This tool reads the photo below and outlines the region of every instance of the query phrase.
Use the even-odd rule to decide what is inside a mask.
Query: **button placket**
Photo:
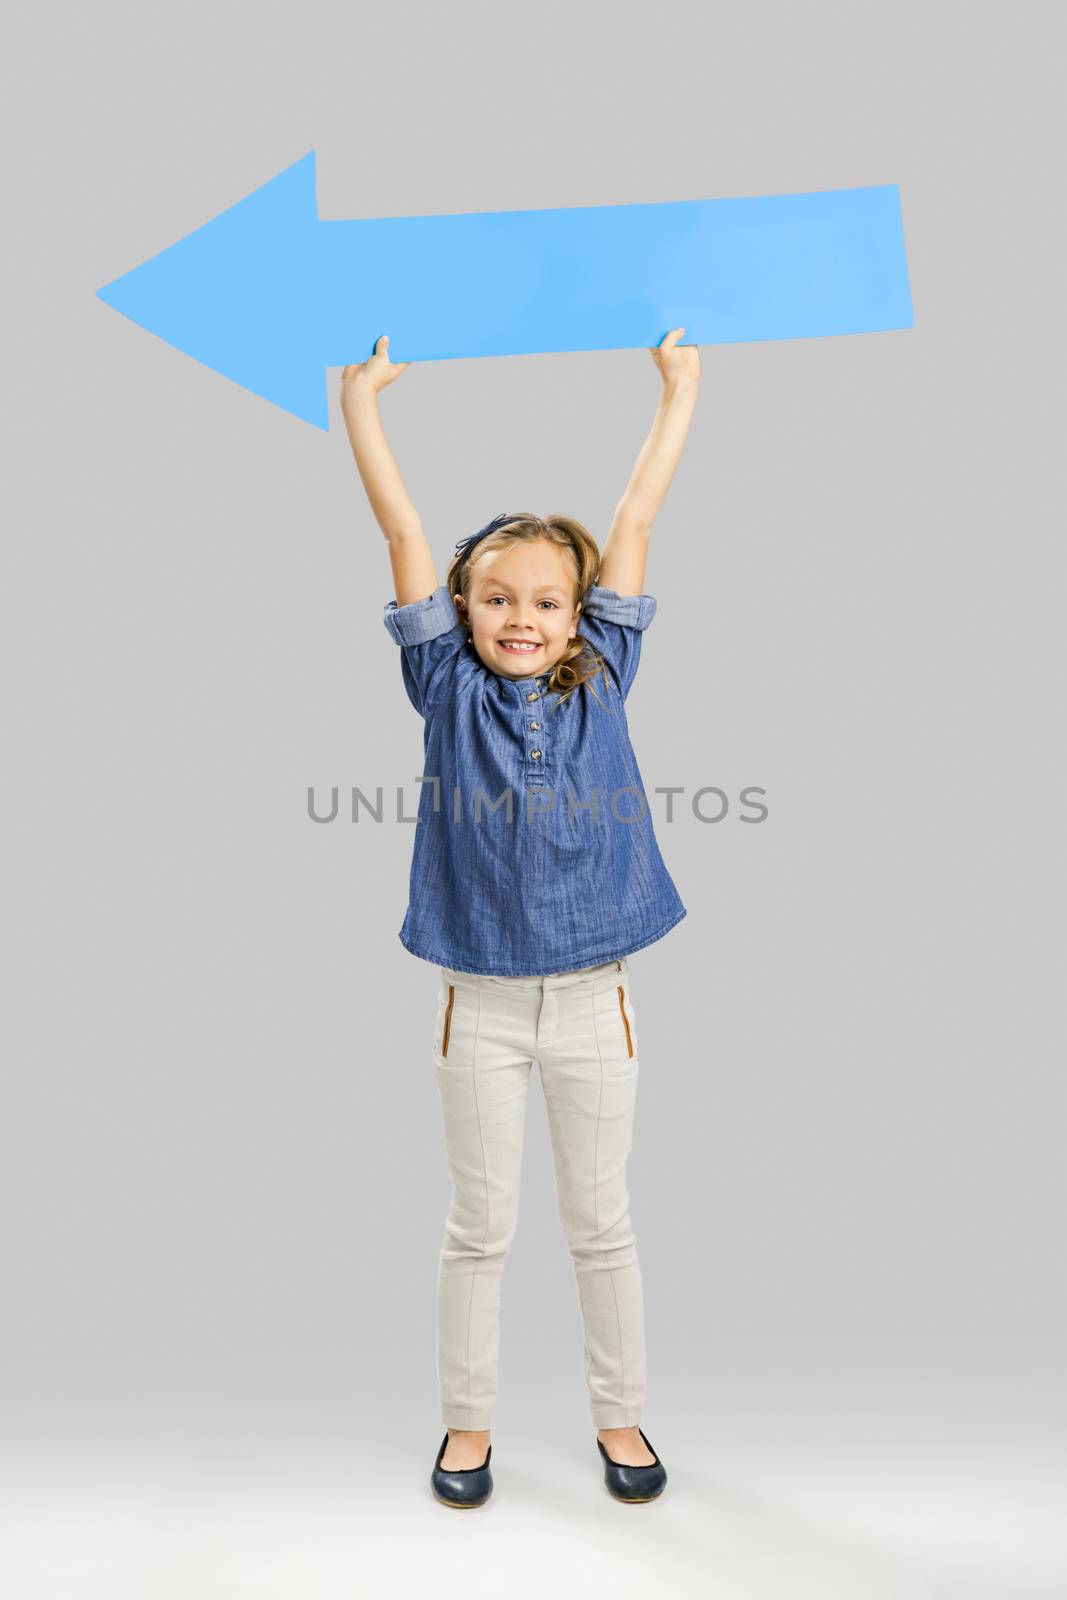
[[[536,737],[542,731],[539,719],[530,718],[523,730],[524,751],[526,771],[526,787],[543,788],[544,755],[543,740]],[[526,693],[526,702],[538,701],[543,695],[543,679],[534,679],[536,687]]]

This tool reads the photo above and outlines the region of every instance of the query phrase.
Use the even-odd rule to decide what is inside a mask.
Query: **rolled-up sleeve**
[[[586,593],[579,621],[578,631],[603,657],[624,699],[633,683],[640,660],[643,632],[655,617],[657,602],[652,595],[621,595],[609,588],[594,584]]]
[[[441,585],[429,596],[402,606],[391,600],[385,604],[383,622],[392,639],[400,646],[403,681],[411,703],[423,715],[449,691],[457,661],[464,645],[467,632],[446,585]]]

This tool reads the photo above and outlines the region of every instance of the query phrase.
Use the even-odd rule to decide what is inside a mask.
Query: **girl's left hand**
[[[650,354],[660,373],[665,385],[688,381],[699,383],[701,373],[699,347],[695,345],[677,346],[677,341],[685,331],[684,326],[669,332],[658,347],[650,347]]]

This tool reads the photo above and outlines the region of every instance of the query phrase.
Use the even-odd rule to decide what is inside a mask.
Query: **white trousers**
[[[438,1276],[438,1369],[443,1421],[447,1427],[469,1430],[491,1429],[497,1393],[502,1274],[517,1222],[524,1121],[531,1066],[538,1062],[552,1140],[558,1212],[575,1267],[585,1344],[585,1371],[594,1425],[599,1429],[639,1425],[646,1393],[643,1290],[626,1180],[638,1078],[638,1044],[627,957],[575,971],[538,977],[492,977],[441,967],[434,1045],[452,1187]]]

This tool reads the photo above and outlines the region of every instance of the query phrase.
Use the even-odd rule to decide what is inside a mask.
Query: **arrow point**
[[[184,238],[96,291],[96,297],[182,352],[295,415],[329,429],[320,305],[320,242],[316,195],[316,152],[312,150],[268,182]]]

